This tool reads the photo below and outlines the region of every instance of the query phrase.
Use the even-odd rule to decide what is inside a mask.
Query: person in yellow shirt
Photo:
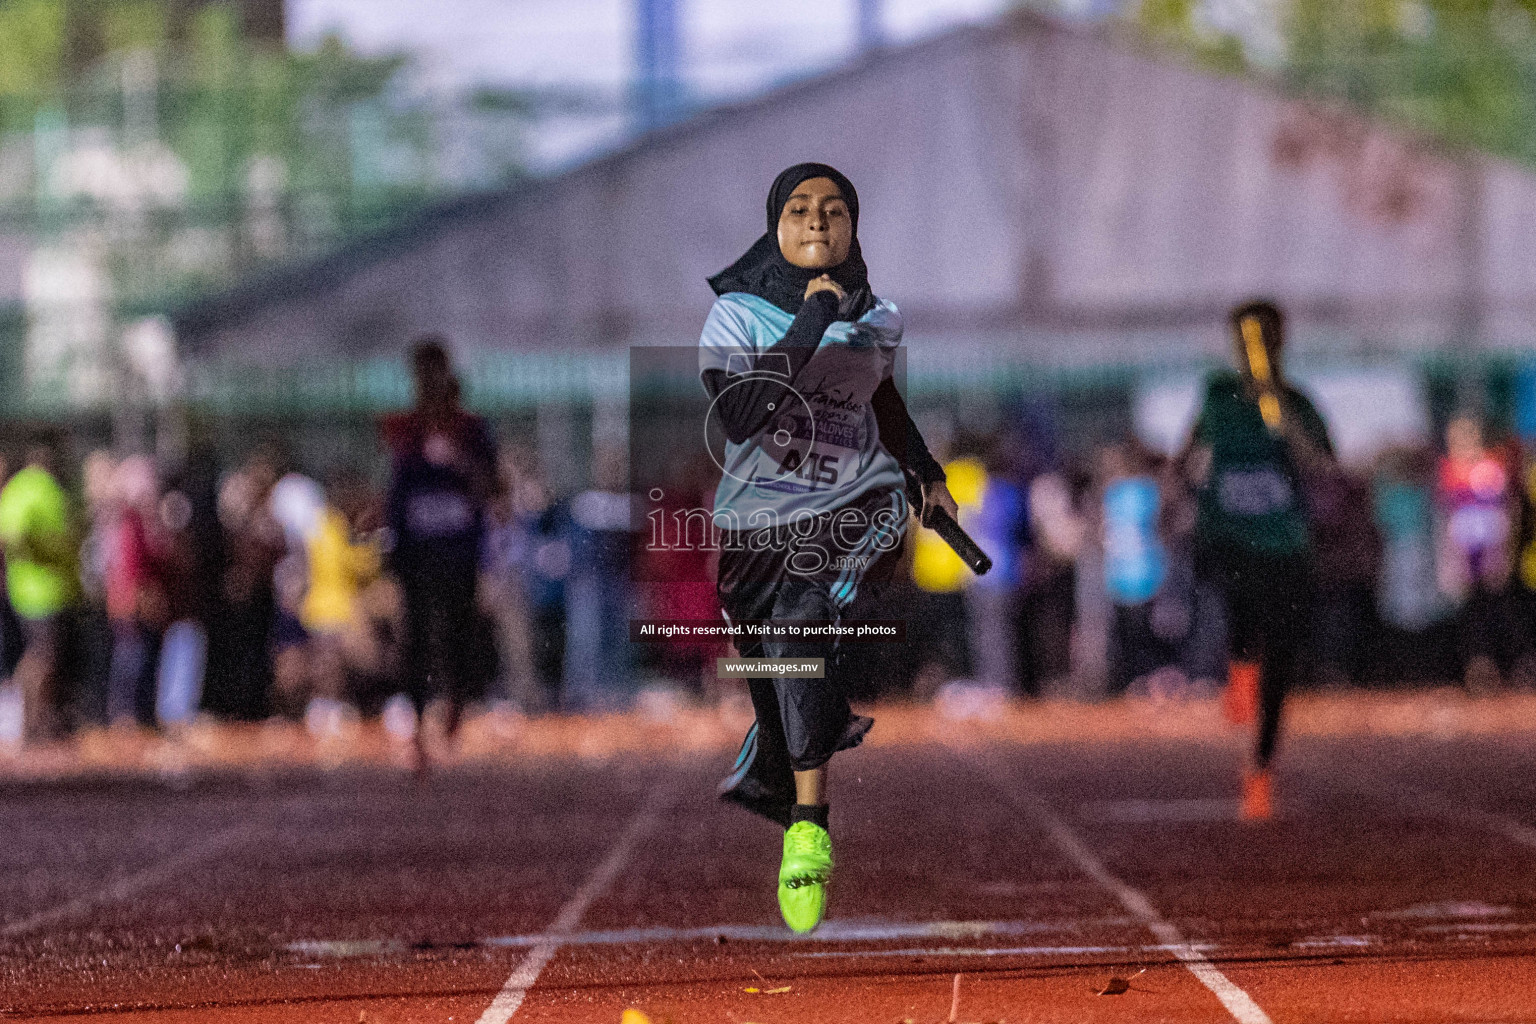
[[[55,473],[61,439],[53,431],[42,431],[29,444],[26,466],[12,477],[0,492],[0,544],[4,548],[7,595],[22,624],[24,652],[14,674],[23,691],[24,735],[28,741],[49,739],[60,731],[57,692],[69,615],[78,598],[77,538],[71,504]]]
[[[344,475],[332,483],[318,524],[305,546],[309,581],[298,616],[309,637],[309,674],[316,696],[339,701],[347,694],[349,671],[362,661],[360,635],[367,630],[358,606],[361,593],[381,576],[382,553],[375,538],[361,536],[369,505],[366,485],[356,476]]]

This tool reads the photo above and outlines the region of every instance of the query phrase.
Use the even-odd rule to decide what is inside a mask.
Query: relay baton
[[[922,523],[936,533],[977,576],[984,575],[994,566],[992,560],[944,508],[935,505],[923,508]],[[921,485],[909,472],[906,476],[910,501],[919,506],[926,506]]]
[[[974,541],[945,509],[935,506],[926,514],[927,526],[935,531],[974,573],[979,576],[987,573],[992,567],[993,561]]]
[[[1266,425],[1272,432],[1280,430],[1282,414],[1268,353],[1263,343],[1262,329],[1257,316],[1244,316],[1240,324],[1240,331],[1250,372],[1259,387],[1259,410]]]

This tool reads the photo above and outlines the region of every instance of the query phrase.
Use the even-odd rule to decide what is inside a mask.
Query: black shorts
[[[722,535],[717,584],[721,607],[732,622],[773,619],[782,588],[789,584],[795,591],[819,593],[823,598],[809,601],[795,618],[836,619],[853,604],[866,584],[890,580],[898,564],[907,518],[907,503],[903,490],[868,491],[844,507],[798,524],[787,524],[755,531],[728,531]]]

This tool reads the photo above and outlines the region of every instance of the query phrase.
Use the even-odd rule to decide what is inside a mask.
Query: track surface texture
[[[200,765],[196,756],[0,758],[0,1020],[121,1020],[130,1024],[384,1024],[388,1022],[612,1022],[633,1007],[655,1024],[1082,1022],[1536,1022],[1536,698],[1424,694],[1300,699],[1277,767],[1277,819],[1260,825],[1236,821],[1234,795],[1246,736],[1221,726],[1211,704],[992,707],[949,718],[934,708],[880,707],[869,743],[834,762],[832,827],[838,864],[827,923],[810,938],[794,938],[780,924],[773,890],[781,832],[712,799],[741,723],[709,710],[586,722],[517,722],[420,784],[382,753],[307,755],[301,741],[253,743],[269,755]]]

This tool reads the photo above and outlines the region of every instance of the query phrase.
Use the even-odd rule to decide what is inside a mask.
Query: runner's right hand
[[[846,290],[825,273],[809,281],[803,298],[808,299],[814,294],[821,291],[832,291],[840,303],[846,296]]]

